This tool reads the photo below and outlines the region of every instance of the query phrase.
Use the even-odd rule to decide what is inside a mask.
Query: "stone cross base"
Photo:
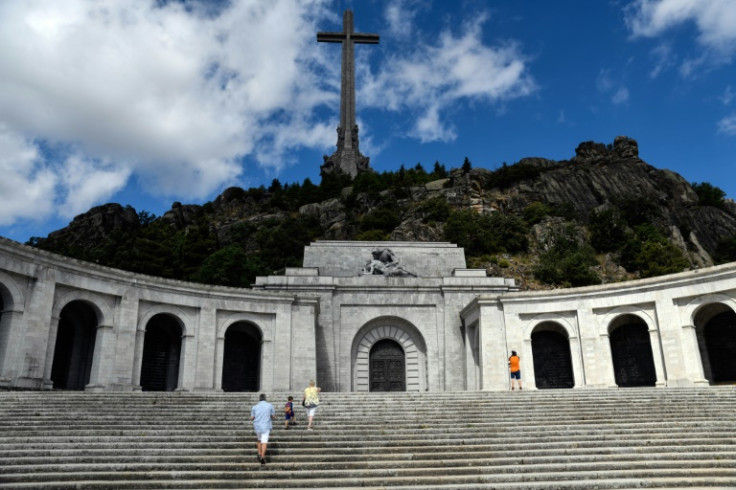
[[[320,166],[320,172],[322,176],[340,171],[354,179],[359,174],[370,170],[369,158],[361,154],[358,150],[351,148],[338,149],[332,156],[323,156],[324,160],[324,164]]]

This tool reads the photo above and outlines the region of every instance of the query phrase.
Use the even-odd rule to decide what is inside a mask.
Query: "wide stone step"
[[[257,471],[219,472],[146,472],[82,473],[76,474],[75,488],[112,488],[130,488],[237,488],[248,487],[271,488],[329,488],[413,486],[430,487],[434,485],[482,485],[494,487],[498,485],[543,485],[547,488],[560,488],[579,481],[587,481],[589,489],[594,481],[596,488],[602,488],[600,481],[629,480],[628,486],[611,486],[607,488],[627,488],[642,487],[645,480],[666,479],[680,487],[693,486],[692,482],[698,482],[699,486],[712,486],[714,479],[725,488],[736,486],[736,469],[728,468],[602,469],[575,470],[571,467],[563,467],[556,471],[534,471],[524,471],[518,467],[516,471],[498,472],[496,468],[470,468],[466,474],[438,474],[396,469],[361,472],[359,476],[346,475],[343,471],[325,472],[320,475],[305,472],[287,473],[259,465]],[[0,483],[4,489],[19,488],[69,488],[69,482],[65,478],[66,474],[45,474],[31,486],[21,481],[12,481],[3,476]],[[630,485],[634,481],[639,481],[638,485]]]

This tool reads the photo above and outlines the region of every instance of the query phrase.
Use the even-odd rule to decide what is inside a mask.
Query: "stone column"
[[[216,339],[215,352],[214,379],[214,390],[222,393],[222,381],[223,373],[224,357],[225,339],[223,334],[222,336],[218,335]]]
[[[143,352],[145,340],[145,329],[138,329],[136,331],[134,355],[132,369],[132,375],[133,391],[140,391],[141,389],[140,381],[142,368]]]
[[[21,345],[23,340],[21,327],[23,320],[23,311],[16,309],[2,311],[0,318],[0,349],[0,387],[7,387],[11,386],[14,378],[18,376],[19,367],[17,357],[18,349],[13,347]]]
[[[481,390],[505,391],[509,389],[508,359],[506,355],[507,347],[505,327],[505,320],[502,303],[496,298],[489,300],[478,300],[480,309],[479,320],[479,342],[480,378]]]
[[[534,367],[534,359],[531,338],[525,338],[523,341],[523,347],[520,356],[523,361],[521,366],[523,387],[530,389],[537,389],[536,384],[536,379]]]
[[[53,363],[60,317],[56,316],[52,316],[48,330],[49,333],[46,348],[46,353],[43,378],[43,389],[47,389],[49,390],[53,388],[53,383],[51,379]]]
[[[689,377],[693,384],[697,386],[708,386],[710,383],[705,377],[698,342],[696,329],[695,325],[689,324],[682,326],[681,335],[685,366]]]
[[[117,301],[115,316],[115,332],[116,336],[115,355],[109,361],[114,363],[114,370],[111,381],[115,390],[132,391],[140,390],[139,380],[140,372],[140,357],[136,357],[138,345],[138,320],[139,294],[137,288],[129,288]],[[141,337],[140,349],[143,345],[143,337]]]
[[[24,388],[41,389],[52,389],[50,376],[56,339],[56,330],[58,326],[58,318],[52,318],[56,282],[55,278],[56,270],[39,267],[34,275],[34,279],[28,293],[25,309],[22,341],[18,342],[18,348],[14,349],[15,364],[21,366],[18,375],[16,386]]]
[[[659,332],[657,329],[649,329],[650,340],[655,370],[656,378],[655,386],[659,387],[663,387],[667,386],[665,368],[663,362],[663,357]]]
[[[609,333],[600,335],[599,342],[599,349],[598,351],[601,357],[601,364],[607,367],[600,378],[603,383],[605,383],[604,387],[611,388],[617,388],[618,386],[615,379],[615,375],[613,365],[613,360]]]
[[[569,344],[572,364],[574,384],[573,388],[584,388],[586,384],[585,368],[582,357],[580,340],[579,336],[569,338]]]
[[[216,310],[211,306],[202,306],[199,312],[199,324],[197,333],[196,376],[196,381],[193,388],[198,391],[210,391],[215,389],[215,379],[219,377],[221,383],[221,365],[218,371],[216,364],[216,351],[218,339],[217,336],[217,319]]]
[[[177,385],[178,387],[176,391],[183,391],[187,392],[192,390],[195,378],[196,360],[196,337],[192,334],[187,334],[182,336],[180,355],[180,360],[179,377]]]
[[[115,333],[112,325],[98,325],[96,333],[94,351],[89,383],[85,387],[86,391],[100,392],[111,386],[110,373],[111,365],[114,361],[115,345]]]

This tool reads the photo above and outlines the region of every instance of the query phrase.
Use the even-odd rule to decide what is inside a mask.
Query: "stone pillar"
[[[219,340],[217,336],[217,319],[216,310],[210,306],[202,306],[199,312],[199,320],[197,344],[196,367],[196,381],[193,388],[198,391],[210,391],[216,388],[216,380],[218,376],[221,384],[222,372],[221,373],[222,365],[218,369],[216,363],[216,352],[217,344]]]
[[[60,317],[54,315],[50,320],[48,340],[46,347],[46,353],[43,378],[43,389],[53,389],[53,383],[51,380],[52,370]]]
[[[521,365],[523,387],[530,389],[537,389],[536,384],[536,379],[534,367],[534,358],[531,338],[525,338],[523,341],[523,345],[522,352],[519,353],[522,360],[522,367]]]
[[[479,343],[478,348],[480,364],[480,384],[482,390],[505,391],[509,389],[509,381],[508,360],[506,354],[507,348],[505,320],[502,303],[497,298],[490,300],[478,300],[480,310],[479,319]]]
[[[657,327],[660,333],[663,359],[663,370],[666,374],[666,382],[668,386],[678,386],[709,385],[708,381],[705,379],[700,355],[695,327],[690,318],[680,318],[681,310],[675,306],[671,300],[661,298],[656,300],[655,305]]]
[[[28,298],[26,302],[23,329],[24,334],[23,341],[17,345],[21,346],[14,355],[17,363],[22,365],[15,384],[19,387],[37,389],[52,389],[50,377],[59,318],[52,318],[56,282],[55,278],[56,270],[39,267],[34,275],[34,281],[29,291]],[[40,357],[43,352],[46,357]]]
[[[98,325],[96,333],[94,351],[89,383],[85,387],[86,391],[100,392],[111,386],[110,373],[115,356],[115,333],[112,325]]]
[[[19,349],[10,347],[22,345],[22,332],[21,327],[23,320],[23,311],[16,309],[2,311],[0,315],[0,388],[11,386],[14,378],[18,377],[18,355]]]
[[[664,364],[659,332],[657,329],[649,329],[650,340],[655,370],[656,378],[655,386],[660,387],[665,387],[667,384]]]
[[[579,336],[569,337],[569,344],[572,364],[574,384],[572,388],[584,388],[586,385],[585,367],[583,363],[580,340]]]
[[[223,373],[224,357],[225,339],[223,334],[222,336],[218,335],[216,339],[215,351],[214,380],[214,387],[215,391],[222,392],[222,381]]]
[[[317,359],[316,336],[317,317],[319,312],[319,300],[315,298],[298,298],[291,307],[291,354],[290,390],[300,390],[307,386],[310,379],[317,379]]]
[[[136,352],[138,336],[138,319],[139,293],[136,288],[129,288],[117,301],[114,323],[116,336],[114,356],[107,361],[114,364],[114,369],[110,376],[111,389],[125,391],[135,391],[140,390],[139,382],[140,364],[136,365],[136,361],[141,359],[136,357]]]
[[[613,360],[609,333],[604,334],[600,335],[599,344],[599,354],[601,358],[601,364],[607,367],[601,374],[600,381],[604,383],[604,387],[611,388],[618,388],[615,378],[615,374],[613,366]]]
[[[711,383],[705,378],[698,342],[696,329],[695,325],[689,324],[682,326],[681,335],[685,365],[689,378],[695,386],[707,386]]]
[[[144,344],[145,342],[145,329],[138,329],[136,331],[134,355],[132,369],[132,375],[133,391],[140,391],[141,387],[140,382],[142,365]]]
[[[182,336],[180,355],[180,359],[179,376],[176,391],[182,391],[186,392],[191,391],[194,385],[196,365],[196,351],[197,343],[194,334],[187,334]]]

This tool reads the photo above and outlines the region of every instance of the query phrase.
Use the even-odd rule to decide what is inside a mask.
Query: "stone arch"
[[[173,391],[180,387],[180,375],[183,363],[182,348],[182,340],[185,334],[185,327],[180,318],[173,314],[161,312],[151,315],[144,325],[145,331],[142,349],[140,379],[140,386],[143,391]]]
[[[65,294],[55,301],[52,312],[52,318],[59,318],[62,311],[68,304],[74,301],[82,302],[89,306],[96,314],[99,325],[113,325],[113,312],[103,297],[88,291],[74,290]]]
[[[531,346],[536,387],[540,389],[567,388],[572,388],[575,384],[570,343],[570,332],[566,326],[556,321],[547,320],[536,324],[531,331]]]
[[[100,311],[93,303],[79,299],[74,299],[64,304],[58,314],[58,324],[54,333],[54,346],[50,377],[55,389],[82,390],[89,384],[96,342],[97,330],[100,324]]]
[[[648,323],[640,316],[633,313],[626,313],[618,316],[611,321],[607,328],[615,381],[618,387],[656,386],[657,378]]]
[[[12,354],[10,347],[12,334],[10,330],[20,324],[20,320],[23,314],[24,296],[21,290],[14,279],[6,273],[0,271],[0,386],[9,381],[10,375],[6,374],[10,369],[6,365],[6,361]],[[9,360],[7,364],[13,364]]]
[[[359,330],[354,338],[352,349],[353,377],[353,391],[360,392],[370,392],[369,380],[370,370],[370,352],[374,345],[381,340],[390,339],[397,343],[403,350],[405,357],[405,381],[406,391],[424,391],[428,389],[427,374],[427,361],[426,344],[421,334],[416,327],[406,320],[396,317],[381,317],[368,322]]]
[[[703,370],[705,377],[711,384],[726,383],[736,383],[736,313],[731,305],[721,302],[712,302],[714,303],[701,304],[694,312],[693,318]]]
[[[262,330],[254,323],[247,321],[237,321],[231,323],[227,328],[224,334],[224,342],[221,386],[223,391],[230,392],[254,392],[259,390],[262,366],[262,347],[263,337]]]

